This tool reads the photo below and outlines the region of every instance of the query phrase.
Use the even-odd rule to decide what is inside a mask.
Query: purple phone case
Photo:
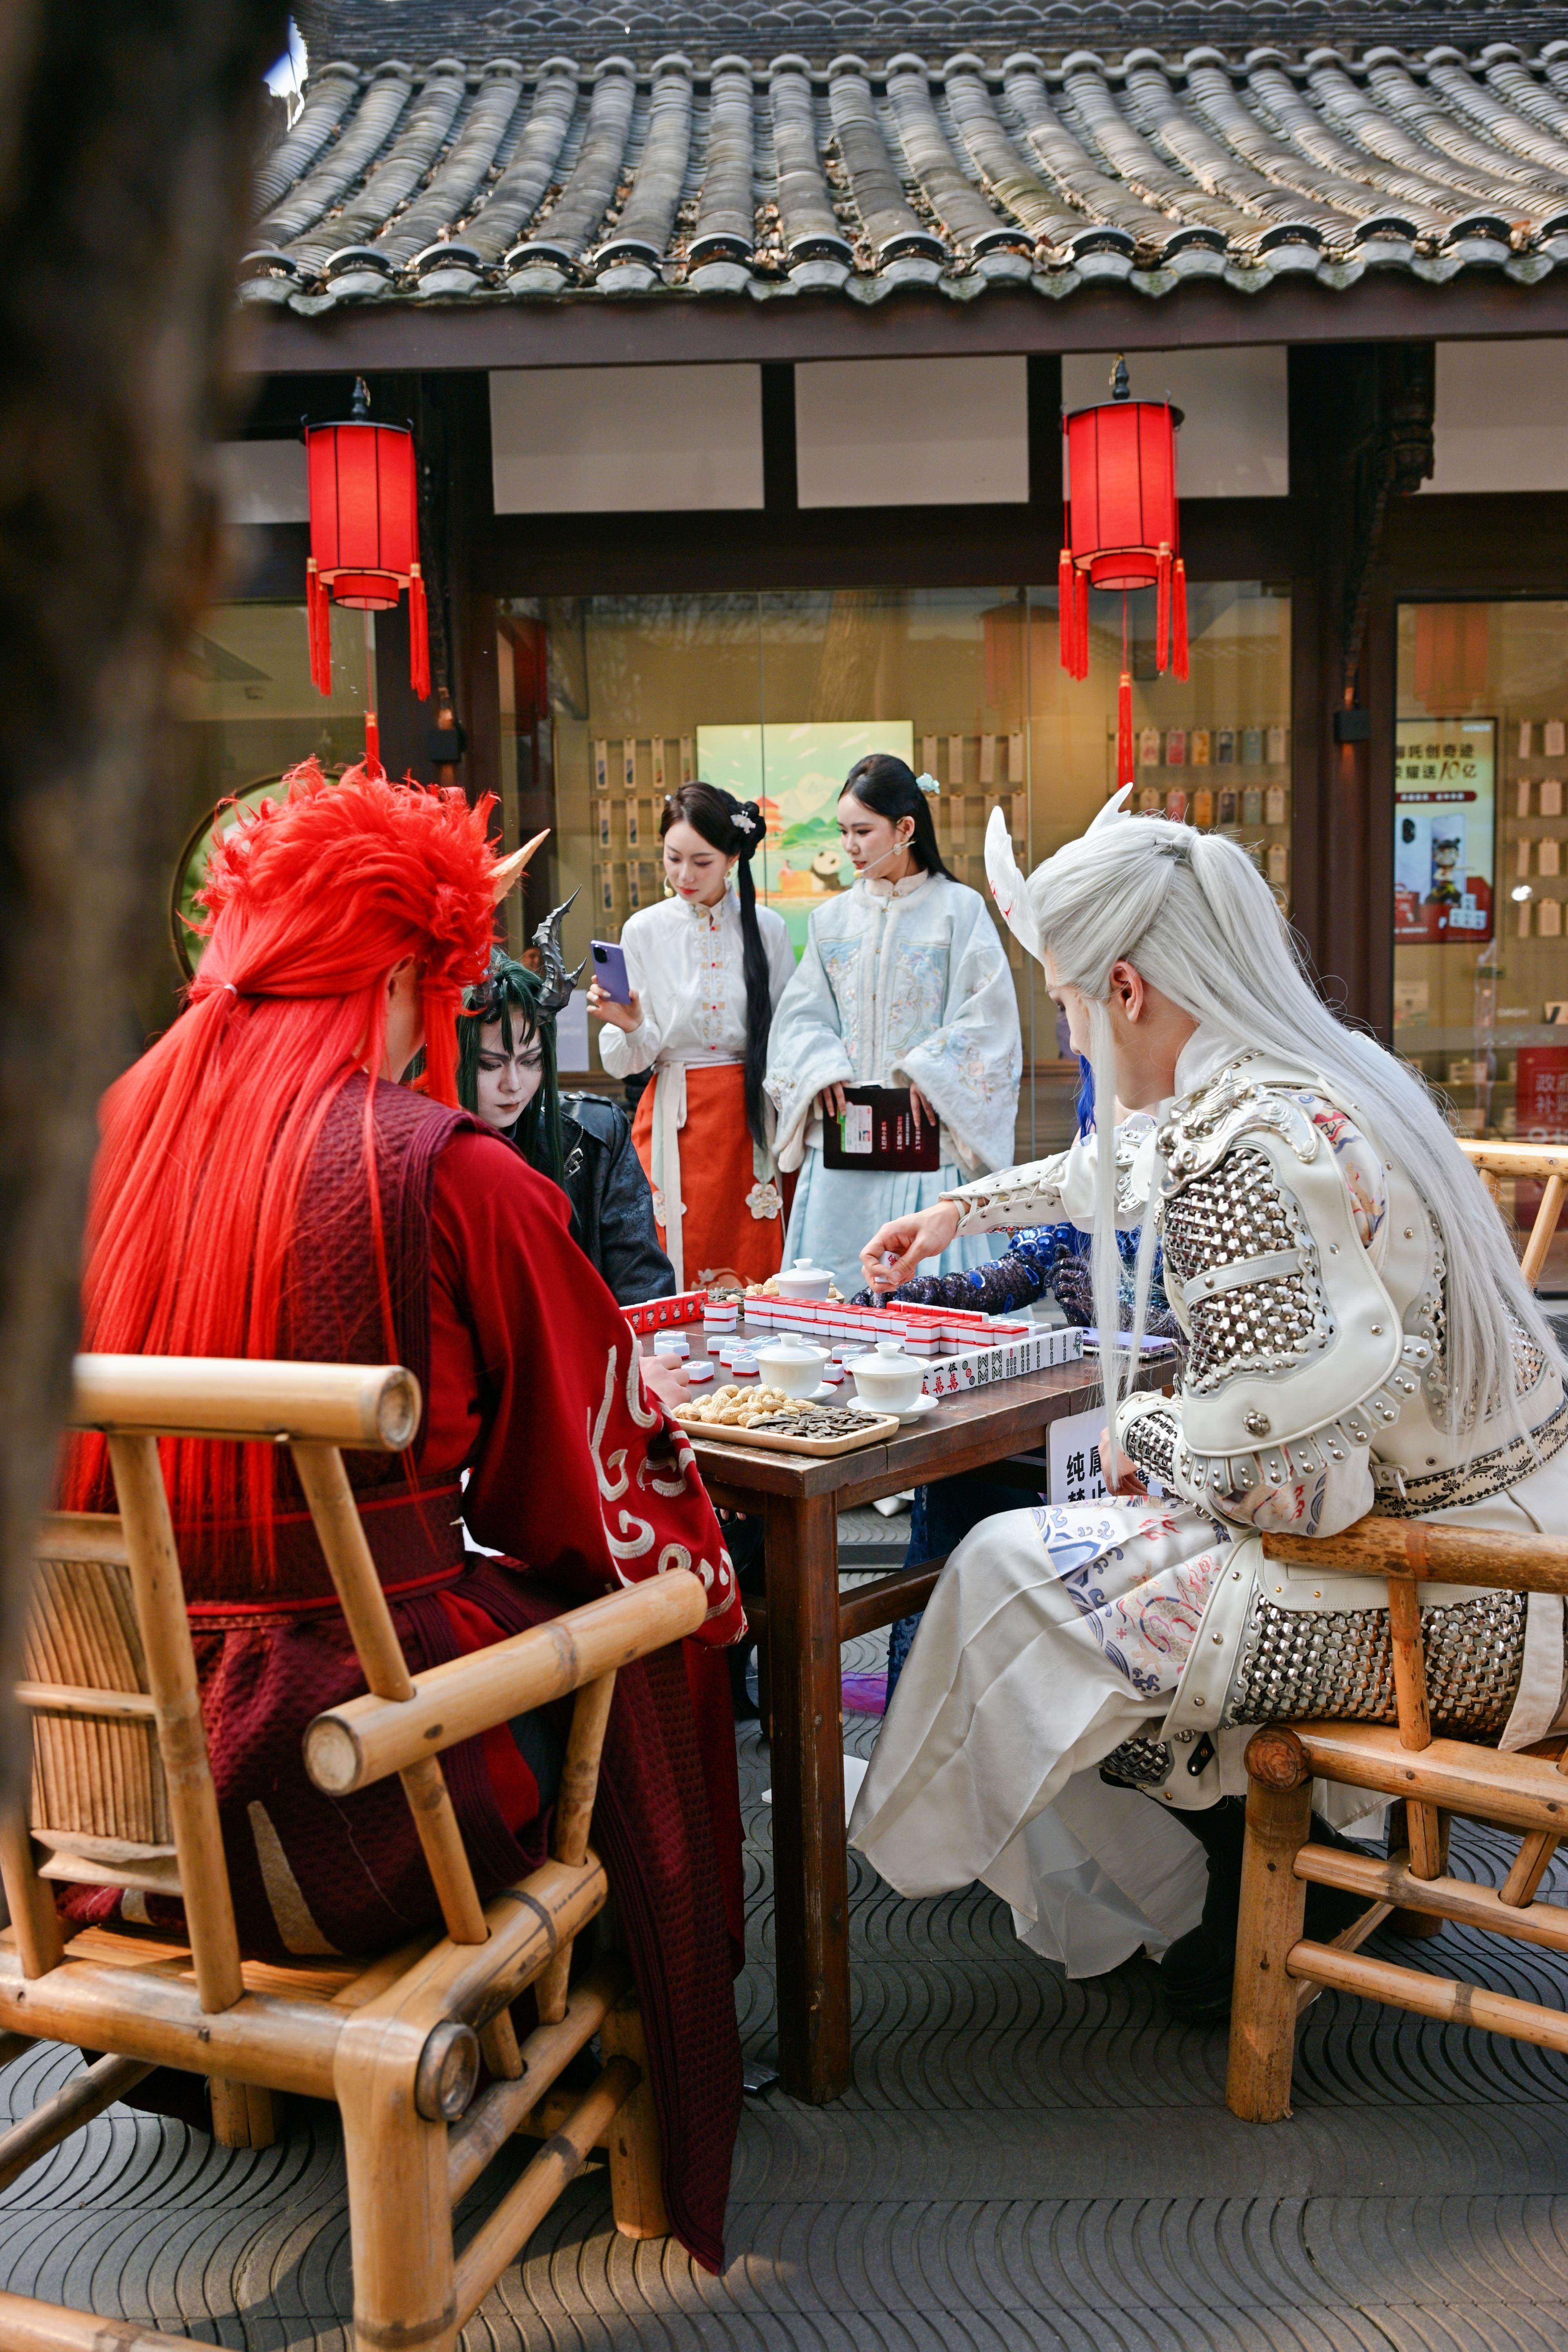
[[[594,969],[593,975],[602,992],[615,1002],[625,1004],[629,1003],[632,992],[623,950],[617,944],[593,939],[590,943]]]

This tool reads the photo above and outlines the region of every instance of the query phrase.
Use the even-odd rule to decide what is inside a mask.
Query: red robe
[[[718,1649],[743,1630],[744,1615],[717,1523],[684,1436],[641,1391],[635,1339],[604,1282],[569,1237],[567,1199],[498,1137],[398,1087],[376,1087],[379,1186],[399,1353],[425,1388],[414,1504],[395,1459],[346,1456],[405,1657],[413,1673],[547,1619],[574,1603],[677,1566],[691,1566],[710,1591],[709,1622],[692,1640],[620,1673],[606,1736],[594,1840],[608,1871],[637,1982],[664,2142],[666,2198],[678,2235],[700,2263],[717,2269],[742,2085],[731,1980],[742,1943],[739,1801],[727,1674]],[[213,1768],[242,1945],[255,1954],[382,1950],[440,1919],[406,1804],[395,1778],[343,1801],[325,1798],[304,1775],[300,1735],[314,1715],[364,1687],[310,1525],[281,1470],[270,1580],[256,1528],[180,1529]],[[385,1360],[379,1307],[370,1314],[358,1080],[331,1116],[303,1192],[288,1352],[308,1360]],[[482,1896],[516,1882],[543,1857],[547,1839],[531,1774],[505,1726],[443,1759]],[[112,1915],[116,1890],[70,1888],[61,1906],[78,1922]],[[133,1915],[173,1921],[178,1907],[132,1897]],[[504,1559],[464,1551],[458,1510],[475,1539]]]

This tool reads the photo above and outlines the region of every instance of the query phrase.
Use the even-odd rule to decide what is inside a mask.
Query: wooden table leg
[[[766,1554],[779,2065],[784,2090],[810,2104],[824,2104],[845,2091],[850,2072],[849,1982],[836,1507],[831,1497],[770,1496],[766,1505]]]

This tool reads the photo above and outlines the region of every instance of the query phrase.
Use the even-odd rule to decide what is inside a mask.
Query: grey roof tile
[[[1534,283],[1568,260],[1568,41],[1363,48],[1275,45],[1009,48],[1014,31],[1062,40],[1086,15],[1079,0],[952,9],[941,20],[954,34],[973,14],[976,39],[938,54],[895,42],[870,55],[834,41],[852,14],[830,0],[785,0],[747,19],[747,51],[648,50],[652,15],[517,4],[483,12],[484,53],[358,63],[331,56],[310,75],[300,116],[259,167],[256,240],[241,290],[310,313],[347,301],[506,302],[568,293],[662,299],[826,289],[870,302],[917,284],[964,299],[1019,278],[1057,298],[1110,276],[1158,294],[1195,272],[1254,291],[1284,271],[1314,273],[1331,289],[1354,282],[1365,267],[1406,268],[1433,282],[1481,265]],[[1169,29],[1193,14],[1228,40],[1290,15],[1296,0],[1222,0],[1191,13],[1126,0],[1121,15]],[[927,23],[929,10],[874,3],[881,30]],[[377,22],[395,29],[421,12],[416,0],[378,0]],[[571,54],[543,50],[533,37],[563,26],[585,37]],[[458,13],[430,4],[422,19],[439,29]],[[330,17],[358,22],[352,0]]]

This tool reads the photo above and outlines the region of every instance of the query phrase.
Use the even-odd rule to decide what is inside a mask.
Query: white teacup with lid
[[[906,1354],[898,1339],[878,1340],[875,1351],[856,1357],[847,1367],[855,1380],[858,1397],[866,1404],[880,1412],[900,1413],[912,1411],[921,1396],[925,1374],[924,1363]]]
[[[773,1280],[779,1296],[787,1299],[827,1299],[833,1278],[832,1270],[816,1266],[807,1259],[797,1259],[792,1267],[781,1270]]]
[[[825,1353],[798,1335],[788,1332],[757,1352],[756,1360],[762,1378],[792,1398],[812,1397],[822,1381]]]

